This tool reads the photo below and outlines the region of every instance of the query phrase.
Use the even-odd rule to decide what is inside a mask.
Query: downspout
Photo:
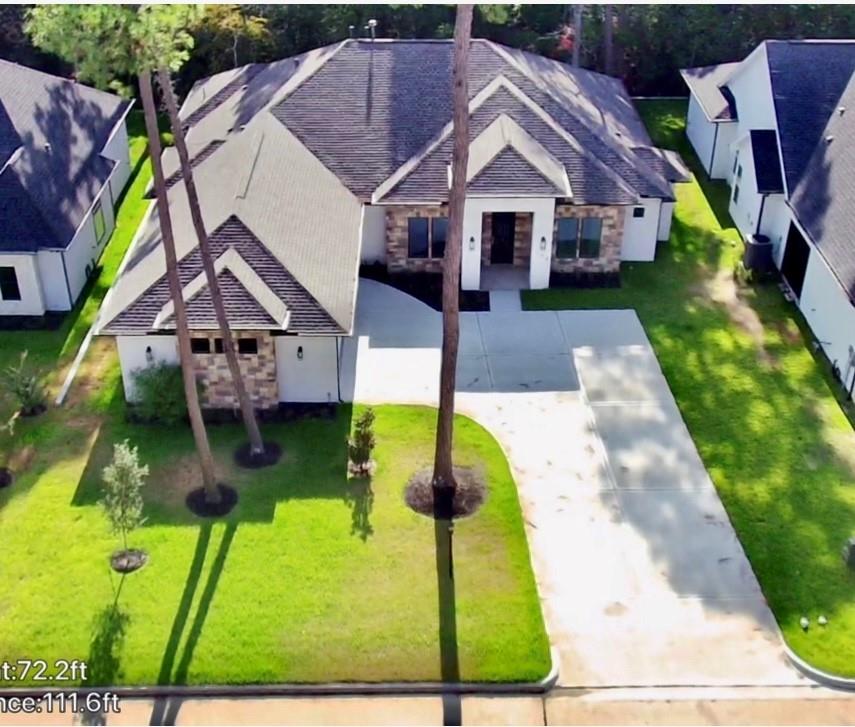
[[[73,310],[75,303],[71,291],[69,278],[66,264],[65,255],[64,249],[60,254],[66,286],[68,296],[69,304],[69,310]]]
[[[709,168],[709,177],[713,178],[714,161],[717,142],[717,138],[719,129],[719,123],[715,123],[714,126],[715,129]]]
[[[757,222],[755,230],[755,235],[759,235],[761,234],[760,230],[765,204],[768,194],[765,193],[761,195],[761,203]]]
[[[336,350],[337,378],[337,394],[339,403],[342,403],[341,390],[340,373],[341,375],[340,360],[340,344],[341,338],[337,335],[335,340]]]

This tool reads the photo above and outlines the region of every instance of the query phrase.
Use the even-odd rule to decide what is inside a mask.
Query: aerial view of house
[[[36,316],[71,310],[98,262],[114,226],[115,204],[130,174],[125,118],[131,106],[129,100],[0,59],[0,277],[0,316]]]
[[[855,725],[855,5],[40,4],[0,7],[0,724]]]
[[[253,397],[259,407],[275,407],[280,401],[323,402],[340,400],[340,338],[352,334],[360,264],[381,263],[391,274],[440,273],[447,235],[451,152],[450,41],[353,40],[268,64],[252,64],[197,82],[185,101],[182,115],[232,328],[238,331]],[[655,147],[622,84],[615,79],[479,39],[472,44],[470,67],[470,150],[463,238],[461,288],[474,291],[495,284],[536,289],[583,273],[587,282],[618,278],[621,262],[655,260],[657,243],[669,237],[675,198],[672,184],[689,178],[677,154]],[[133,399],[132,373],[150,358],[178,361],[157,214],[151,217],[116,287],[99,332],[117,337],[127,395]],[[188,254],[197,245],[175,155],[167,170],[170,202],[201,377],[213,383],[228,375],[221,357],[214,357],[216,323],[198,255]],[[207,406],[231,408],[230,387],[207,386]]]
[[[691,92],[686,132],[706,172],[713,178],[726,180],[731,189],[729,211],[743,236],[764,238],[770,245],[773,259],[818,341],[851,396],[855,383],[855,248],[852,235],[855,228],[855,189],[850,182],[852,161],[855,157],[855,40],[764,41],[741,62],[682,70],[682,75]]]

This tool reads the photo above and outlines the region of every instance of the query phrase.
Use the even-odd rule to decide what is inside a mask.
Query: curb
[[[392,682],[380,683],[358,682],[341,682],[310,684],[288,684],[213,686],[177,686],[173,685],[130,687],[114,687],[32,688],[20,688],[0,689],[0,699],[15,697],[39,697],[47,693],[75,693],[81,696],[94,693],[110,693],[122,698],[171,697],[241,697],[264,696],[300,697],[319,696],[359,696],[363,695],[392,696],[462,694],[491,694],[504,695],[527,694],[544,694],[553,688],[557,682],[559,673],[559,662],[557,650],[550,646],[551,665],[549,673],[538,682],[502,683],[476,682],[449,683],[437,682]]]
[[[796,654],[782,638],[784,651],[789,660],[797,670],[809,678],[823,686],[839,690],[850,691],[855,691],[855,679],[846,678],[828,673],[812,666]]]

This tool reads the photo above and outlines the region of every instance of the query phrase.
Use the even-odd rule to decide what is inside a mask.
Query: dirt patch
[[[452,502],[452,518],[461,518],[473,515],[485,502],[487,489],[483,473],[470,468],[454,467],[453,471],[457,485]],[[432,468],[425,468],[415,473],[408,482],[405,491],[405,503],[416,512],[432,518],[445,517],[442,504],[436,502],[432,485]]]
[[[152,497],[165,506],[172,507],[179,506],[186,501],[186,497],[191,491],[201,488],[203,484],[199,460],[196,453],[192,452],[176,458],[163,467],[159,467],[153,471],[150,480],[152,486],[147,488],[147,498]],[[218,478],[227,481],[232,481],[237,476],[237,472],[230,460],[225,460],[215,457],[215,468]]]
[[[236,505],[238,501],[238,494],[235,489],[219,482],[217,488],[220,495],[220,501],[216,503],[207,502],[205,489],[200,487],[190,492],[187,496],[185,501],[188,508],[197,516],[206,518],[215,517],[221,517],[229,513]]]
[[[774,357],[765,349],[765,332],[763,324],[756,312],[740,295],[739,287],[733,276],[732,270],[720,269],[713,278],[705,280],[696,292],[714,303],[722,305],[726,310],[731,320],[750,337],[757,347],[759,361],[767,366],[776,364]]]
[[[8,468],[13,471],[19,473],[25,472],[29,467],[35,457],[36,451],[34,445],[29,444],[13,453],[9,458],[8,463]]]
[[[111,556],[110,561],[112,569],[118,573],[127,574],[133,572],[143,567],[147,561],[148,557],[146,551],[135,549],[117,551]]]
[[[277,464],[283,456],[283,450],[277,443],[266,441],[263,442],[264,452],[260,454],[252,454],[250,450],[250,443],[248,442],[240,446],[234,453],[234,461],[240,467],[247,469],[259,469]]]

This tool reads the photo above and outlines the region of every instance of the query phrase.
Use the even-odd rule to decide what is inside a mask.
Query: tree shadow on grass
[[[374,494],[370,477],[352,477],[349,482],[345,494],[345,501],[351,510],[351,535],[357,535],[364,543],[374,532],[370,519],[374,503]]]
[[[438,592],[439,633],[441,679],[445,683],[460,683],[460,674],[456,616],[456,601],[453,552],[453,520],[434,519],[436,569]],[[442,697],[444,725],[462,725],[462,713],[460,694],[444,693]]]
[[[210,546],[212,526],[206,522],[200,529],[185,586],[166,646],[158,678],[157,685],[187,685],[194,653],[200,637],[237,529],[237,523],[227,523],[212,563],[191,624],[185,635],[193,601],[198,587],[203,566]],[[180,698],[159,698],[155,701],[150,721],[151,725],[174,724],[182,702]],[[178,654],[183,640],[183,647],[180,658]]]

